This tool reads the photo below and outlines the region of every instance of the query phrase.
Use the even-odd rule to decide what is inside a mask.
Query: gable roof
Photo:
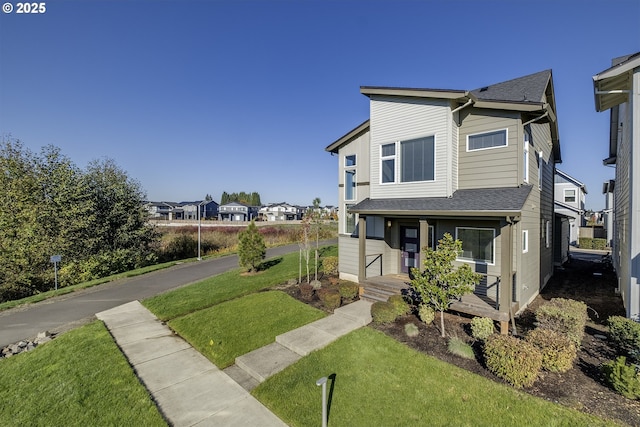
[[[581,188],[584,193],[587,194],[587,192],[586,185],[580,181],[568,174],[556,168],[555,173],[563,178],[567,181],[569,181],[579,188]]]
[[[504,102],[527,103],[532,103],[538,106],[543,102],[546,89],[551,78],[551,70],[545,70],[536,73],[476,89],[471,91],[471,94],[479,100]]]
[[[531,185],[524,185],[519,187],[501,188],[469,189],[456,190],[451,197],[376,199],[372,200],[368,198],[350,208],[348,212],[367,214],[402,215],[417,215],[415,214],[438,216],[501,216],[516,215],[520,213],[532,189]]]

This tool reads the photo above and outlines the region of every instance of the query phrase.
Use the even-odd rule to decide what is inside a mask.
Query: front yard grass
[[[145,389],[140,383],[102,322],[97,321],[64,334],[32,351],[5,359],[0,359],[0,425],[11,426],[167,426]]]
[[[313,353],[259,385],[252,394],[290,426],[312,426],[321,424],[321,388],[315,384],[320,377],[331,376],[326,389],[331,402],[328,423],[334,426],[369,426],[373,425],[396,426],[422,425],[437,426],[600,426],[616,424],[532,396],[484,378],[416,351],[367,326],[347,335],[326,347]]]
[[[324,312],[300,302],[280,291],[267,291],[253,294],[217,305],[170,321],[169,326],[201,353],[222,369],[233,364],[237,357],[274,342],[276,336],[324,317]]]
[[[240,269],[233,270],[204,280],[142,301],[143,305],[156,315],[160,319],[165,321],[216,305],[222,302],[250,294],[263,289],[285,282],[289,279],[298,277],[299,265],[299,253],[293,253],[283,256],[264,261],[265,269],[256,274],[250,275],[243,275]],[[329,246],[320,249],[322,256],[337,256],[337,246]]]

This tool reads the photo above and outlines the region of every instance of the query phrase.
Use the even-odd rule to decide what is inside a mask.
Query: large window
[[[345,168],[344,191],[344,200],[356,200],[356,155],[346,155],[345,158]]]
[[[564,189],[564,202],[567,203],[574,203],[576,200],[576,190],[574,189]]]
[[[458,258],[459,260],[485,263],[494,265],[495,260],[495,246],[494,248],[495,233],[495,229],[478,228],[456,227],[456,239],[462,240],[462,251]]]
[[[467,136],[467,151],[487,149],[507,146],[507,129],[500,130],[486,133],[471,135]]]
[[[381,146],[381,183],[391,183],[395,182],[395,175],[396,153],[396,147],[395,142],[391,144],[386,144]]]
[[[373,238],[384,239],[384,217],[372,216],[366,216],[366,238]]]
[[[401,142],[401,182],[431,181],[434,180],[435,165],[434,160],[434,136],[421,138]]]

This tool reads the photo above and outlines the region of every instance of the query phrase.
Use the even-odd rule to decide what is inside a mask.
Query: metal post
[[[197,259],[199,262],[202,258],[201,257],[201,216],[200,212],[201,204],[200,202],[198,205],[198,254]]]
[[[316,381],[316,385],[318,386],[322,386],[322,427],[327,427],[327,414],[326,393],[326,389],[327,377],[322,377]]]
[[[54,269],[55,285],[55,289],[57,292],[57,286],[58,282],[57,277],[57,262],[54,262]]]

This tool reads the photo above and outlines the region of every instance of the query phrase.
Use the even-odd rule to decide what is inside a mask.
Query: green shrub
[[[301,298],[308,301],[312,299],[314,291],[314,287],[310,284],[304,283],[299,285],[299,287],[301,294]]]
[[[432,323],[434,321],[435,317],[435,312],[434,308],[430,306],[425,304],[421,304],[418,309],[418,315],[421,321],[426,324],[428,325]]]
[[[636,366],[627,365],[625,356],[619,356],[616,360],[603,364],[601,369],[605,377],[606,382],[617,392],[627,398],[636,400],[640,399],[640,373]]]
[[[581,249],[592,249],[603,250],[607,248],[607,240],[600,238],[594,238],[580,237],[578,242]]]
[[[484,341],[491,335],[494,333],[494,322],[492,319],[485,317],[474,317],[471,321],[471,330],[473,338],[477,340]]]
[[[620,316],[612,316],[608,318],[609,335],[611,340],[618,351],[629,358],[633,363],[640,363],[640,323],[630,319]]]
[[[538,327],[542,329],[549,329],[569,337],[575,344],[577,349],[579,348],[583,337],[587,319],[587,308],[585,303],[569,299],[559,298],[554,298],[549,301],[538,308],[535,313]]]
[[[238,233],[238,257],[240,267],[244,268],[249,272],[257,271],[262,262],[266,256],[266,244],[253,219],[245,230]]]
[[[358,295],[359,287],[357,283],[345,281],[341,281],[338,286],[340,294],[344,299],[351,300],[355,299]]]
[[[338,290],[334,288],[320,288],[317,292],[319,298],[325,306],[329,309],[334,309],[340,307],[341,301],[341,296]]]
[[[486,341],[484,347],[484,356],[487,368],[493,373],[518,388],[531,386],[537,378],[542,366],[542,356],[538,350],[531,344],[516,338],[512,336],[493,334]]]
[[[453,354],[466,359],[475,359],[475,354],[471,345],[465,342],[461,339],[455,336],[449,339],[448,346],[448,351]]]
[[[338,273],[338,257],[336,256],[328,256],[323,258],[322,262],[322,266],[324,273],[330,275],[334,275]]]
[[[542,356],[542,368],[548,371],[555,372],[567,372],[573,365],[573,363],[577,356],[577,350],[573,341],[565,335],[559,333],[548,329],[541,329],[537,328],[530,332],[526,337],[526,341],[535,346],[540,352]]]
[[[394,307],[391,303],[378,301],[372,304],[371,309],[371,313],[373,322],[378,324],[389,323],[393,322],[397,317],[396,311]]]
[[[404,327],[405,334],[409,337],[414,337],[419,335],[419,330],[417,326],[415,324],[411,323],[407,323]]]
[[[393,295],[388,298],[388,301],[393,307],[397,316],[401,316],[406,314],[410,312],[410,307],[408,303],[407,303],[402,295]]]

